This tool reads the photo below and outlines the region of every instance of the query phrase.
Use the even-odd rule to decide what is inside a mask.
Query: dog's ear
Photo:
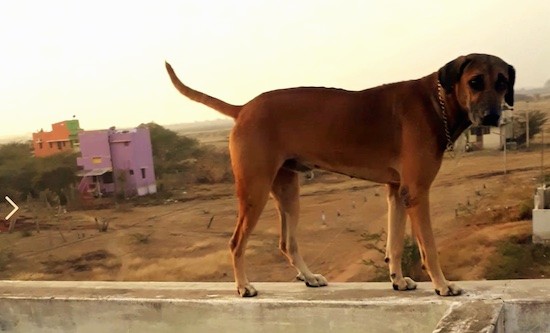
[[[515,74],[515,70],[513,66],[509,65],[508,66],[508,82],[507,91],[504,98],[506,103],[510,106],[513,106],[514,102],[514,94]]]
[[[446,64],[446,65],[439,69],[438,74],[439,81],[448,94],[451,92],[453,87],[460,79],[465,68],[471,60],[464,56],[461,56],[456,59]]]

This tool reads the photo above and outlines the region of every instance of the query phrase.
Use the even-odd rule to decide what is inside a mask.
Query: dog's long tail
[[[187,86],[181,82],[177,76],[169,63],[165,62],[165,65],[168,73],[173,84],[180,93],[194,101],[198,102],[212,108],[221,113],[236,119],[241,108],[241,106],[232,105],[213,97],[203,93],[195,90]]]

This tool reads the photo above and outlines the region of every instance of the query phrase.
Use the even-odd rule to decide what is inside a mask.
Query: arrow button
[[[5,198],[14,208],[5,218],[5,220],[7,220],[13,216],[19,209],[19,207],[7,196],[5,196]]]

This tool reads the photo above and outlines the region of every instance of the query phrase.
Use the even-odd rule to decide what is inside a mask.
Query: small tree
[[[539,133],[543,130],[544,126],[548,119],[548,115],[540,110],[529,112],[529,119],[528,123],[529,129],[529,139],[532,139],[535,135]],[[526,128],[527,124],[527,121],[525,113],[523,113],[514,118],[514,136],[518,144],[522,144],[526,143],[527,137],[527,132]]]
[[[116,176],[115,187],[115,204],[116,202],[116,198],[118,195],[121,199],[125,199],[127,197],[127,193],[128,171],[124,169],[120,169],[115,171]]]
[[[186,171],[186,164],[182,162],[195,156],[200,150],[198,140],[184,136],[180,136],[175,132],[153,123],[140,126],[145,126],[149,128],[153,153],[155,173],[159,178],[164,174],[174,173]]]

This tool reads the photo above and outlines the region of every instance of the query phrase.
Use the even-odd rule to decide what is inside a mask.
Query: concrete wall
[[[548,280],[517,280],[513,281],[493,281],[459,282],[465,290],[465,295],[451,298],[436,297],[431,283],[420,283],[417,291],[393,292],[389,283],[335,283],[323,288],[307,288],[301,283],[256,283],[260,296],[250,299],[237,297],[233,283],[82,282],[44,282],[0,281],[0,331],[11,332],[240,332],[300,332],[527,332],[550,332],[550,284]]]
[[[79,133],[80,148],[82,157],[77,157],[77,165],[81,166],[85,170],[90,170],[104,168],[112,168],[111,154],[110,152],[108,130],[95,130],[93,131],[86,131]]]
[[[550,209],[534,209],[532,212],[532,218],[533,222],[532,226],[533,230],[533,242],[538,243],[550,243]]]

